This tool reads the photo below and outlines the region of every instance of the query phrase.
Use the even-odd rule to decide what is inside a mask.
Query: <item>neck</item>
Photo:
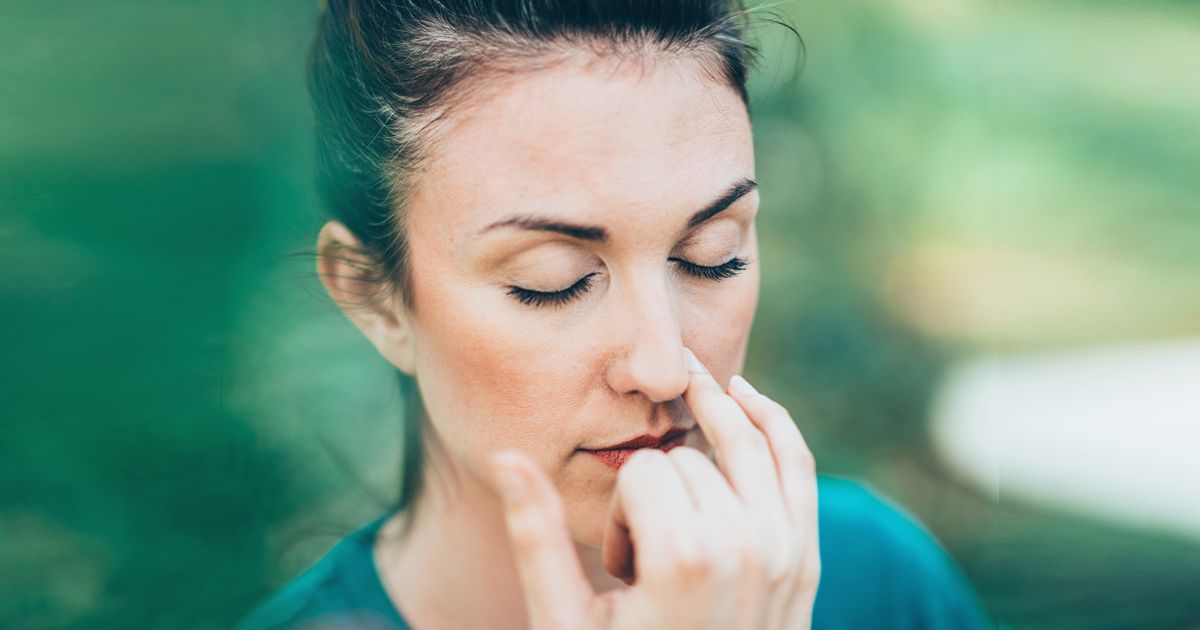
[[[455,482],[429,485],[420,493],[409,531],[403,537],[399,535],[409,514],[398,513],[385,526],[376,542],[374,556],[386,593],[411,627],[427,629],[474,627],[505,628],[527,628],[527,617],[518,573],[511,553],[499,498],[475,476],[458,468],[453,474],[437,476],[437,480]],[[599,549],[576,542],[576,551],[583,569],[597,593],[626,586],[603,569]],[[436,477],[426,474],[426,483],[433,482]]]

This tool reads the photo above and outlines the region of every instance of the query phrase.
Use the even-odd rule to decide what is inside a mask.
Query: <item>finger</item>
[[[685,348],[689,374],[689,385],[682,396],[716,452],[719,466],[742,501],[765,522],[786,517],[772,455],[766,437],[749,419],[737,401],[727,395],[714,378],[690,350]]]
[[[782,620],[782,627],[807,627],[811,623],[813,599],[820,573],[819,544],[817,529],[817,496],[815,462],[803,436],[792,417],[783,406],[759,392],[741,376],[736,375],[731,379],[730,394],[741,405],[751,420],[767,437],[773,452],[782,490],[789,513],[795,526],[796,545],[793,549],[794,557],[789,560],[794,568],[793,577],[785,587],[788,596],[774,600],[782,605],[772,607],[771,618]]]
[[[784,611],[784,620],[781,627],[788,628],[810,628],[812,620],[815,600],[822,573],[822,566],[819,549],[819,536],[816,516],[812,520],[812,526],[805,540],[802,552],[801,568],[791,587],[791,591],[787,599],[788,605]]]
[[[651,449],[638,450],[620,469],[612,501],[602,557],[609,572],[629,583],[648,575],[654,575],[663,564],[681,558],[690,559],[702,552],[694,530],[697,513],[686,486],[676,470],[662,451]]]
[[[668,458],[679,472],[680,477],[688,488],[694,503],[701,512],[734,513],[744,511],[730,484],[707,456],[693,448],[684,446],[675,448],[667,453]]]
[[[621,525],[610,519],[606,524],[603,535],[601,554],[603,566],[612,575],[620,579],[628,585],[632,585],[636,577],[636,572],[634,566],[634,549],[628,527]]]
[[[730,394],[742,407],[750,419],[767,438],[772,453],[785,503],[793,523],[800,525],[809,521],[816,513],[816,472],[814,458],[795,422],[784,407],[758,391],[741,376],[736,375],[731,379]]]
[[[531,628],[562,628],[576,626],[586,615],[595,593],[585,576],[566,526],[561,500],[553,485],[538,466],[525,456],[512,450],[495,454],[491,460],[493,477],[502,499],[509,540],[522,584]]]

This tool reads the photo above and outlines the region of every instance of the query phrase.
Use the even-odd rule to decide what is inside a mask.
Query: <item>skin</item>
[[[622,63],[582,56],[566,63],[508,78],[454,111],[406,205],[415,309],[407,311],[395,302],[345,312],[391,364],[416,376],[440,453],[426,463],[433,486],[423,493],[408,537],[392,536],[406,515],[395,516],[376,543],[376,564],[391,599],[415,627],[526,627],[550,619],[547,600],[529,599],[546,589],[519,550],[513,555],[513,506],[525,506],[538,531],[562,533],[535,539],[551,545],[559,576],[575,590],[549,598],[592,610],[582,594],[623,593],[636,570],[630,539],[632,517],[621,506],[652,500],[664,507],[695,492],[696,460],[682,466],[673,495],[622,501],[618,480],[628,476],[652,480],[637,486],[660,489],[663,462],[713,453],[713,420],[700,418],[685,393],[698,390],[685,346],[703,363],[718,394],[742,368],[760,286],[754,221],[759,195],[753,188],[703,224],[688,228],[689,218],[754,174],[753,141],[747,112],[734,89],[713,80],[686,58]],[[578,449],[606,447],[643,434],[660,435],[677,426],[691,430],[680,458],[643,450],[618,472]],[[345,262],[322,255],[318,264],[322,280],[339,305],[362,293]],[[517,215],[603,228],[605,242],[509,225],[492,227]],[[544,292],[566,289],[590,273],[590,287],[562,305],[525,305],[509,293],[514,286]],[[718,280],[690,276],[676,260],[710,267],[737,256],[749,265],[734,277]],[[788,538],[783,495],[778,491],[763,501],[774,510],[760,514],[773,539]],[[358,243],[344,226],[332,221],[320,231],[318,250]],[[534,501],[502,503],[498,490],[504,484]],[[748,415],[735,404],[745,429],[762,438]],[[786,605],[776,603],[775,617],[782,621]],[[717,453],[724,466],[739,456]]]

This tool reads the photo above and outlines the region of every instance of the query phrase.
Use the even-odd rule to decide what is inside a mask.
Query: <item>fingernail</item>
[[[684,350],[687,368],[691,371],[706,373],[707,371],[703,365],[694,354],[691,350],[685,347]]]
[[[512,506],[518,505],[525,500],[527,494],[526,485],[522,474],[511,462],[510,457],[504,454],[493,455],[491,465],[495,482],[505,504]]]
[[[759,392],[745,379],[739,375],[734,375],[731,379],[731,388],[739,393],[743,395],[755,395]]]

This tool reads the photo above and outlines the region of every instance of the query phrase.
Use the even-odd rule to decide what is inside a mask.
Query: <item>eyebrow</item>
[[[492,223],[483,229],[480,233],[501,227],[513,227],[526,230],[554,232],[585,241],[608,242],[608,233],[605,227],[567,223],[538,216],[519,215]],[[728,208],[738,199],[757,188],[757,182],[748,178],[743,178],[726,189],[724,193],[691,216],[686,225],[687,229],[692,229],[704,223]]]

